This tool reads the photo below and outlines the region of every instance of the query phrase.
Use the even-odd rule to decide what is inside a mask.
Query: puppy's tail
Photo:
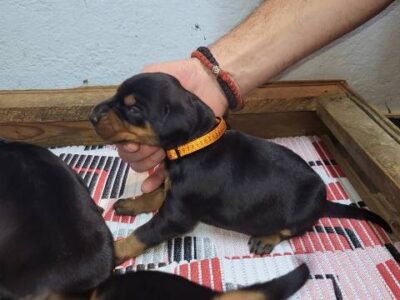
[[[383,218],[376,214],[371,211],[364,209],[348,205],[327,201],[326,205],[325,216],[331,217],[342,218],[349,218],[363,220],[367,220],[379,225],[388,233],[392,233],[392,230],[390,226]]]
[[[214,299],[223,300],[248,299],[255,299],[276,300],[287,299],[301,288],[309,278],[310,273],[309,269],[305,263],[303,263],[295,269],[287,274],[267,282],[253,285],[231,292],[224,294]]]

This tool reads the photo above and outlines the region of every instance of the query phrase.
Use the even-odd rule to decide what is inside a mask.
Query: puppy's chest
[[[164,186],[173,191],[178,192],[189,191],[192,187],[195,182],[198,185],[202,185],[202,179],[208,177],[207,173],[197,165],[192,164],[186,160],[178,163],[171,164],[170,166],[166,165],[166,174],[168,174],[166,179],[164,182]]]

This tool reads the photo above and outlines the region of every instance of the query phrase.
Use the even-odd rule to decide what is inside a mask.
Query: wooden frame
[[[248,133],[266,138],[315,134],[323,138],[353,184],[370,208],[382,215],[392,226],[395,231],[396,238],[400,238],[400,131],[395,125],[369,105],[349,88],[344,81],[294,81],[272,83],[258,88],[245,99],[246,105],[242,111],[232,114],[229,119],[232,126]],[[90,110],[94,104],[111,96],[115,91],[115,86],[101,86],[70,89],[52,90],[0,91],[0,136],[7,139],[24,141],[49,146],[98,144],[103,142],[96,136],[87,119]]]

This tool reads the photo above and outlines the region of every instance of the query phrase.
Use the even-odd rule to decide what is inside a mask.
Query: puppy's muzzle
[[[106,101],[104,102],[99,104],[95,106],[89,116],[89,119],[93,126],[96,126],[102,118],[106,116],[110,109],[111,109],[109,103],[111,101]]]

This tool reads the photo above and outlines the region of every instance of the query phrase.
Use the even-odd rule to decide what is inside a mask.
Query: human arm
[[[297,62],[339,37],[354,29],[376,15],[394,0],[267,0],[243,22],[231,32],[212,45],[210,49],[222,68],[231,73],[239,86],[242,95],[246,94],[253,89],[269,80]]]
[[[388,0],[270,0],[264,2],[243,22],[232,31],[217,41],[209,47],[222,69],[230,73],[238,85],[242,95],[246,95],[251,90],[272,78],[311,53],[319,49],[330,42],[355,28],[377,14],[393,1]],[[175,76],[185,88],[192,92],[212,108],[215,114],[221,116],[227,109],[227,101],[213,74],[202,65],[197,59],[191,58],[183,60],[147,66],[143,72],[164,72]],[[136,171],[144,171],[160,162],[165,156],[162,149],[140,145],[120,146],[120,154]],[[150,192],[159,186],[163,179],[163,170],[159,169],[143,183],[142,188],[143,192]],[[129,146],[131,151],[125,151]]]

